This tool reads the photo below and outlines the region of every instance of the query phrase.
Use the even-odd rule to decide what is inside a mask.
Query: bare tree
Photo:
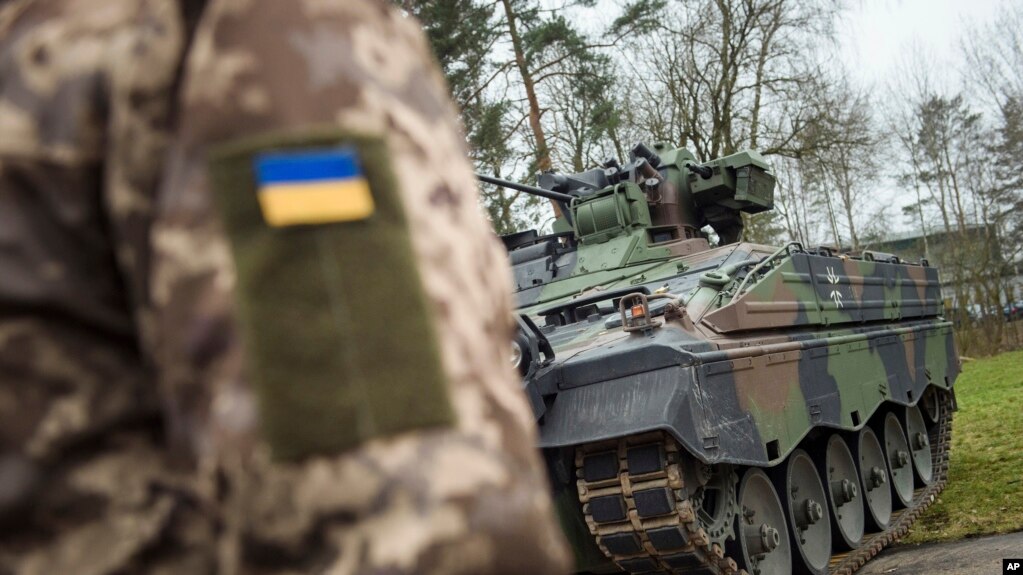
[[[965,76],[968,82],[968,92],[991,110],[1002,112],[1009,101],[1023,99],[1023,6],[1018,2],[1004,0],[996,20],[978,25],[969,26],[963,36],[962,49],[966,61]]]
[[[780,0],[706,0],[674,4],[664,10],[650,34],[633,42],[632,53],[651,56],[635,58],[636,85],[641,95],[636,104],[644,109],[649,131],[660,139],[690,145],[699,156],[709,158],[729,154],[746,147],[759,147],[765,154],[800,155],[799,134],[820,120],[821,108],[813,105],[814,96],[830,81],[824,72],[827,49],[820,45],[821,39],[829,37],[841,4],[834,2],[795,2]]]

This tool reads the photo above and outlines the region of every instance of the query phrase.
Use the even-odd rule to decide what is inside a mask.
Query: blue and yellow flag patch
[[[254,160],[258,189],[258,198],[264,219],[271,226],[278,227],[364,220],[374,213],[374,204],[370,187],[361,169],[357,152],[353,147],[259,154]]]

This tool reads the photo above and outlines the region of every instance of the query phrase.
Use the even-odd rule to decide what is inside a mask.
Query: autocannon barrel
[[[570,203],[574,198],[574,196],[546,189],[508,181],[499,178],[478,174],[476,176],[480,181],[511,189],[517,190],[560,202]]]

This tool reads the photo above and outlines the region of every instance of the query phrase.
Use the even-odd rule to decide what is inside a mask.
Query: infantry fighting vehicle
[[[579,572],[732,574],[851,573],[907,529],[945,484],[954,397],[951,387],[960,370],[950,323],[942,317],[938,272],[925,261],[910,262],[882,253],[839,254],[790,242],[780,247],[741,242],[742,214],[772,209],[775,180],[768,165],[757,152],[748,151],[702,163],[686,150],[660,144],[634,147],[626,164],[611,159],[601,167],[578,174],[544,173],[535,188],[488,178],[481,179],[550,198],[561,207],[551,235],[528,231],[503,237],[513,266],[521,315],[513,356],[532,404],[564,529],[573,545]],[[715,247],[707,241],[706,225],[720,238]]]

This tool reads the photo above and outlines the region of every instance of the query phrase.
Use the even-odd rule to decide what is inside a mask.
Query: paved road
[[[939,543],[888,548],[868,563],[857,575],[909,575],[913,574],[970,575],[1002,575],[1002,558],[1023,558],[1023,532],[1010,534],[969,539],[952,543]]]

